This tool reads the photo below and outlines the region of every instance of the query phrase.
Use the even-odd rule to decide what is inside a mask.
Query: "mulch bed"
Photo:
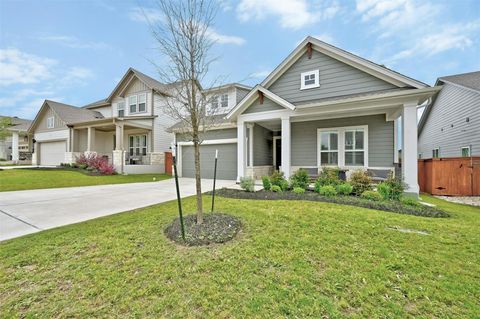
[[[366,208],[379,210],[396,213],[426,217],[445,218],[451,216],[446,212],[441,210],[436,207],[431,207],[419,204],[414,206],[410,205],[406,205],[398,201],[374,201],[368,200],[354,196],[343,196],[325,197],[311,191],[307,191],[303,194],[299,194],[291,192],[273,192],[269,191],[247,192],[242,190],[224,189],[216,190],[216,195],[229,198],[263,200],[302,200],[324,202],[355,206]]]
[[[230,215],[218,213],[210,213],[204,215],[204,221],[200,225],[196,223],[196,215],[188,215],[184,217],[185,241],[183,239],[181,235],[181,228],[179,218],[176,218],[170,225],[165,228],[165,235],[171,240],[179,244],[189,246],[199,246],[223,243],[227,242],[233,239],[241,229],[241,221],[236,217]]]

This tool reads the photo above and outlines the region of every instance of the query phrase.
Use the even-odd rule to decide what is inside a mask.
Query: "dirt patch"
[[[179,244],[189,246],[198,246],[223,243],[227,242],[233,239],[241,229],[241,221],[236,217],[230,215],[218,213],[204,215],[204,222],[200,225],[196,223],[196,215],[188,215],[184,217],[185,233],[185,242],[182,237],[181,232],[180,218],[176,218],[165,230],[165,235],[171,240]]]

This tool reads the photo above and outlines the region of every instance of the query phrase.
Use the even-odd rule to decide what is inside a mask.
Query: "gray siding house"
[[[437,80],[436,85],[442,85],[443,87],[439,93],[426,108],[419,123],[418,157],[424,159],[435,157],[459,157],[480,156],[480,71],[462,74],[442,77]]]
[[[396,146],[397,137],[397,119],[403,117],[402,144],[403,155],[402,176],[409,187],[408,192],[418,193],[417,172],[417,107],[439,92],[440,87],[432,87],[314,38],[308,36],[263,82],[255,86],[237,105],[224,115],[219,124],[205,133],[201,149],[202,178],[212,178],[215,149],[219,151],[218,178],[239,180],[243,176],[251,176],[257,179],[277,169],[282,170],[287,178],[300,167],[318,171],[325,166],[341,167],[349,172],[359,169],[393,169],[398,161]],[[190,177],[194,176],[192,142],[187,139],[182,124],[178,123],[171,128],[176,135],[178,165],[181,176]]]

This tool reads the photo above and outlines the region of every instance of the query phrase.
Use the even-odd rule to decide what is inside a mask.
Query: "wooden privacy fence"
[[[173,161],[172,152],[165,152],[165,173],[169,175],[172,175],[172,169]]]
[[[458,157],[454,158],[444,158],[422,159],[418,159],[418,180],[420,191],[435,195],[464,196],[480,196],[480,157]]]

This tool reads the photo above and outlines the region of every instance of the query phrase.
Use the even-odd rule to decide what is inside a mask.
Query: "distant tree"
[[[202,141],[202,133],[218,123],[215,116],[219,109],[210,107],[212,96],[205,95],[200,83],[204,81],[211,64],[215,59],[210,54],[214,42],[211,38],[211,28],[216,12],[216,1],[196,0],[157,0],[157,5],[162,13],[161,21],[150,23],[151,30],[160,52],[166,60],[161,63],[155,63],[162,82],[168,83],[166,100],[165,113],[183,124],[183,132],[193,142],[196,189],[197,223],[203,223],[203,212],[200,167],[200,145]],[[214,86],[214,79],[209,87]]]
[[[12,126],[12,122],[11,118],[7,117],[0,117],[0,141],[4,141],[11,133],[8,130],[9,127]]]

